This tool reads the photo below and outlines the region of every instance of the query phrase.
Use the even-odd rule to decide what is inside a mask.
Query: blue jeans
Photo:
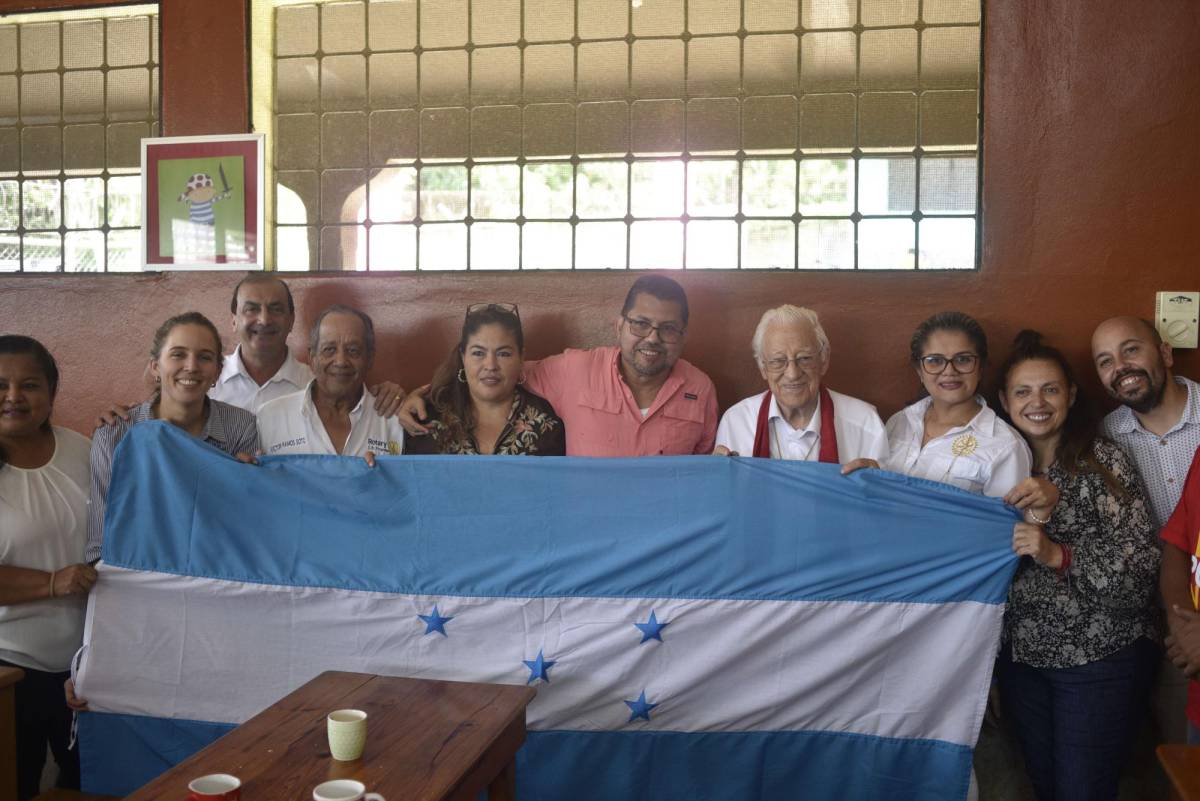
[[[1003,710],[1021,745],[1026,767],[1039,801],[1104,801],[1116,798],[1119,779],[1128,754],[1130,742],[1145,709],[1148,692],[1162,650],[1149,639],[1141,638],[1104,659],[1071,668],[1039,668],[1013,662],[1009,645],[1003,649],[997,667]]]

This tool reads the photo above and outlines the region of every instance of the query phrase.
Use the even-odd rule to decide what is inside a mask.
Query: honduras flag
[[[264,458],[258,467],[235,462],[165,423],[135,426],[117,450],[99,580],[91,596],[77,688],[94,710],[79,717],[85,791],[124,795],[326,670],[537,686],[527,719],[530,735],[518,758],[517,790],[523,801],[747,799],[964,799],[1015,559],[1009,547],[1015,514],[999,501],[876,470],[842,477],[835,465],[710,457],[615,459],[487,457],[385,457],[371,470],[362,460],[315,456]]]

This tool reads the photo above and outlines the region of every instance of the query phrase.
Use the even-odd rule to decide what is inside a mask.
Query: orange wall
[[[906,362],[907,341],[915,324],[934,311],[956,307],[981,319],[999,357],[1019,327],[1039,327],[1076,359],[1090,391],[1099,392],[1087,359],[1089,334],[1098,320],[1117,313],[1152,314],[1155,290],[1200,290],[1200,147],[1200,5],[1187,2],[1153,3],[1133,11],[1122,0],[1007,0],[986,3],[984,108],[983,261],[980,271],[958,274],[680,273],[693,305],[687,356],[714,377],[724,406],[761,389],[747,346],[761,310],[784,301],[807,304],[821,312],[835,349],[829,385],[876,403],[886,416],[900,407],[917,388]],[[529,356],[540,356],[568,345],[588,346],[612,341],[612,321],[632,276],[627,273],[441,274],[307,275],[290,279],[299,307],[294,345],[303,347],[303,330],[322,306],[335,301],[357,303],[373,315],[381,335],[375,374],[410,386],[424,381],[452,342],[466,304],[480,300],[517,301],[528,328]],[[64,380],[55,419],[86,431],[97,409],[112,401],[144,398],[143,370],[152,329],[169,314],[196,307],[226,327],[232,276],[217,272],[129,276],[13,276],[0,278],[0,329],[30,333],[48,343],[62,364]],[[193,0],[162,0],[164,125],[170,135],[246,129],[244,32],[219,37],[194,35]],[[207,0],[208,4],[244,24],[243,0]],[[1200,378],[1200,356],[1191,350],[1180,354],[1177,370]]]

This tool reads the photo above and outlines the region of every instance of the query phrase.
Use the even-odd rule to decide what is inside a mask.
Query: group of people
[[[1004,499],[1022,512],[1011,545],[1022,558],[1011,588],[996,676],[1005,715],[1019,739],[1039,799],[1112,799],[1133,730],[1164,652],[1185,679],[1200,675],[1200,629],[1195,572],[1200,511],[1200,385],[1174,373],[1172,352],[1149,323],[1125,316],[1100,323],[1091,341],[1098,379],[1120,406],[1101,420],[1061,352],[1032,330],[1020,333],[997,374],[1000,389],[992,406],[979,392],[989,361],[988,339],[979,323],[962,312],[940,312],[921,323],[911,337],[909,358],[923,396],[884,423],[872,405],[824,386],[833,348],[814,310],[783,304],[764,313],[750,344],[766,390],[733,405],[720,418],[713,381],[682,357],[690,321],[683,287],[667,277],[647,274],[634,282],[614,323],[615,345],[526,360],[520,312],[514,304],[484,302],[467,308],[459,340],[426,386],[407,394],[394,382],[366,385],[376,349],[373,320],[361,310],[337,304],[320,312],[309,334],[307,365],[286,346],[296,317],[288,285],[269,274],[251,274],[235,286],[230,308],[238,346],[226,357],[216,325],[196,311],[169,318],[154,334],[149,351],[154,390],[143,403],[106,412],[91,440],[49,422],[60,377],[52,355],[38,341],[22,335],[0,335],[0,663],[26,670],[17,694],[20,799],[35,796],[48,744],[60,769],[59,786],[78,786],[78,761],[67,745],[71,709],[86,706],[64,683],[82,634],[84,598],[96,581],[114,448],[133,425],[161,419],[245,462],[264,454],[336,454],[366,458],[404,453],[607,456],[714,454],[842,464],[842,473],[881,468]],[[1188,738],[1200,740],[1200,685],[1192,681],[1188,705]]]

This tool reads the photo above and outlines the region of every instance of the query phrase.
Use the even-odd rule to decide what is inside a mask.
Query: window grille
[[[158,6],[146,5],[97,10],[47,13],[0,17],[0,272],[92,272],[140,270],[140,139],[158,134]]]
[[[278,5],[275,12],[275,135],[276,259],[281,269],[599,269],[610,268],[958,269],[975,267],[977,257],[980,1],[970,0],[362,0]]]

